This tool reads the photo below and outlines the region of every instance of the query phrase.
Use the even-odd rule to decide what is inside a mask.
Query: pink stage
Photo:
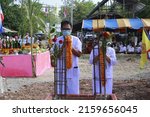
[[[0,63],[0,75],[2,75],[4,77],[30,77],[34,76],[32,74],[32,70],[31,55],[26,55],[20,54],[22,55],[0,55],[3,56],[3,62],[5,65],[5,67],[3,67]],[[47,50],[47,52],[36,54],[38,55],[34,55],[35,62],[36,76],[38,76],[44,73],[45,70],[51,67],[50,60],[50,54]]]

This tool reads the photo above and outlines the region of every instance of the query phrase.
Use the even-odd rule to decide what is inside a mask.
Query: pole
[[[73,0],[71,0],[71,23],[73,27]]]

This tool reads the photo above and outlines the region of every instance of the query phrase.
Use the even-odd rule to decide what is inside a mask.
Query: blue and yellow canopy
[[[138,30],[139,29],[144,28],[142,27],[150,28],[150,19],[142,19],[136,18],[138,19],[99,19],[87,20],[83,20],[82,24],[82,28],[84,29],[93,30],[100,30],[105,28],[112,29],[116,29],[129,28]]]

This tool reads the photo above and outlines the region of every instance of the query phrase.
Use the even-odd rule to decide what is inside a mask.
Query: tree
[[[23,5],[25,6],[26,12],[27,14],[26,15],[29,22],[29,27],[31,39],[31,54],[32,68],[33,76],[36,76],[34,63],[33,48],[32,46],[33,42],[33,37],[32,39],[33,33],[33,27],[34,21],[33,23],[35,16],[38,16],[38,13],[36,12],[38,8],[37,6],[36,8],[37,0],[32,0],[34,1],[30,0],[26,0],[28,1],[23,1]]]
[[[84,1],[79,2],[81,1],[75,1],[74,13],[73,18],[74,16],[74,23],[78,23],[78,22],[83,20],[85,17],[86,19],[86,17],[91,11],[95,6],[93,2],[89,0],[90,1],[86,1],[82,0]]]
[[[5,27],[18,31],[18,33],[24,37],[24,36],[28,31],[29,33],[29,29],[30,25],[29,22],[29,18],[27,16],[27,7],[26,9],[25,5],[28,6],[27,3],[29,1],[25,0],[20,0],[21,4],[22,5],[16,5],[12,4],[12,1],[14,0],[2,0],[1,6],[2,6],[3,13],[5,18],[3,24]],[[33,34],[37,32],[41,29],[46,27],[42,27],[39,22],[39,19],[42,19],[44,21],[44,25],[47,22],[51,24],[52,25],[58,22],[58,16],[56,14],[57,9],[56,7],[52,8],[49,8],[48,16],[47,14],[46,16],[43,10],[42,11],[43,5],[37,2],[34,5],[34,9],[32,19],[33,27],[32,25]],[[32,1],[34,0],[30,0]]]
[[[95,7],[95,4],[90,0],[87,1],[83,0],[74,0],[73,13],[73,22],[74,24],[79,22],[83,20],[85,17],[86,19],[86,17],[91,10]],[[61,18],[62,19],[66,19],[70,20],[71,15],[70,14],[71,4],[70,0],[67,0],[67,2],[66,6],[62,6],[62,7],[59,14]],[[65,7],[67,11],[67,16],[68,17],[64,18],[64,11]]]
[[[51,26],[58,23],[60,20],[59,16],[57,12],[58,12],[58,8],[57,7],[53,7],[49,9],[49,12],[47,18],[48,16],[48,22],[50,22]]]
[[[24,18],[22,14],[21,9],[18,5],[10,5],[12,1],[13,0],[0,0],[4,2],[1,2],[1,4],[3,12],[5,18],[4,19],[3,25],[8,28],[18,31],[19,31],[20,25],[21,24],[22,24]]]

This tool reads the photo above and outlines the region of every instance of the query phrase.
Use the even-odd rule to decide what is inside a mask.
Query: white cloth
[[[123,52],[126,52],[127,50],[126,46],[123,47]]]
[[[105,70],[106,80],[106,94],[112,94],[112,87],[113,71],[113,65],[115,65],[117,61],[116,56],[115,50],[111,47],[107,47],[106,51],[106,55],[110,58],[110,62],[109,64],[106,60]],[[93,94],[94,92],[94,72],[95,70],[96,85],[96,93],[100,93],[100,89],[99,76],[100,76],[99,73],[100,75],[99,70],[100,72],[99,67],[99,63],[100,65],[99,61],[95,64],[95,68],[94,69],[94,65],[92,65],[92,72],[93,76],[92,74],[93,80]],[[89,60],[90,64],[93,64],[93,59],[98,55],[98,46],[95,46],[94,50],[91,51],[90,58]],[[102,87],[102,92],[101,91],[102,95],[104,92],[103,88],[105,87]],[[102,84],[100,85],[102,86]]]
[[[134,47],[130,46],[128,49],[128,52],[134,52]]]
[[[127,45],[127,50],[128,52],[131,47],[131,45]]]
[[[79,78],[80,72],[78,62],[79,61],[77,56],[76,56],[72,54],[72,68],[66,70],[68,71],[66,72],[67,78],[67,94],[79,94]],[[63,81],[59,82],[58,81],[57,88],[57,94],[62,94],[66,93],[64,91],[64,78],[65,78],[64,73],[61,73],[64,71],[60,68],[65,68],[65,65],[63,57],[65,57],[65,51],[63,51],[63,55],[57,60],[57,77],[59,80],[63,80]],[[78,37],[72,36],[71,35],[72,44],[72,48],[73,48],[80,51],[81,53],[82,51],[82,44]],[[59,44],[59,42],[61,39],[64,43],[64,37],[62,36],[60,37],[58,37],[56,42],[55,44],[60,47],[64,44]]]
[[[121,46],[120,49],[119,53],[120,52],[126,52],[127,48],[126,50],[126,46]]]
[[[140,46],[138,47],[136,47],[136,51],[137,53],[141,53],[142,49]]]

